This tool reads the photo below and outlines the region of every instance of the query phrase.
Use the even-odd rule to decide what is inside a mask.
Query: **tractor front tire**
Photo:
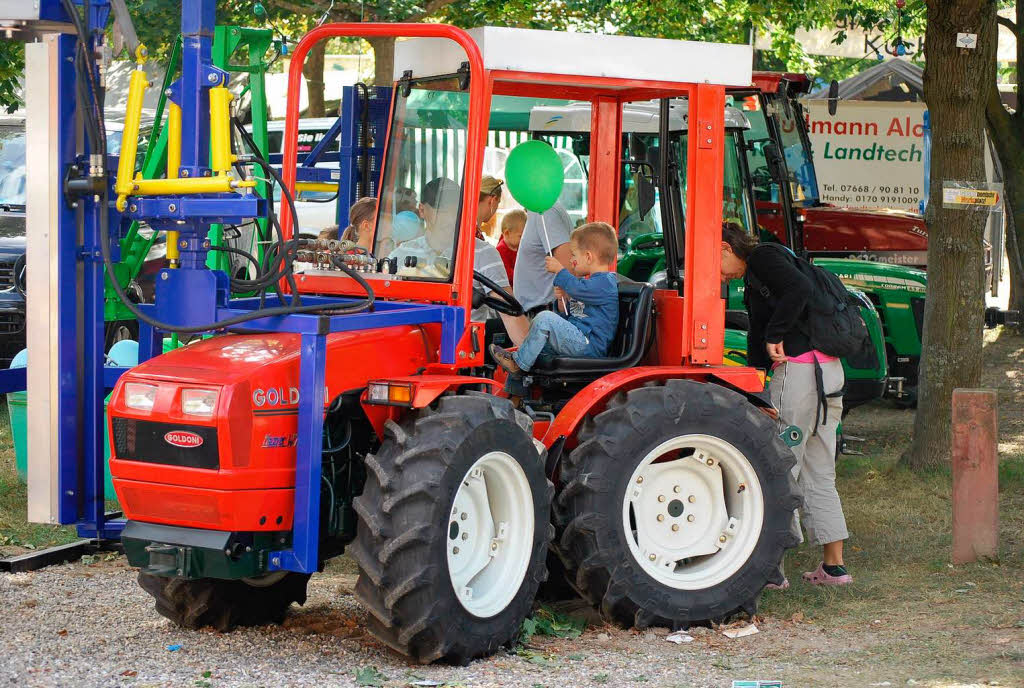
[[[400,423],[388,422],[380,451],[366,458],[367,476],[364,492],[353,501],[358,518],[357,538],[346,551],[360,566],[355,595],[369,614],[367,623],[372,633],[391,648],[421,663],[443,660],[462,665],[517,640],[523,620],[530,611],[538,586],[546,577],[545,556],[554,531],[549,521],[553,488],[544,473],[543,460],[533,443],[529,420],[504,399],[485,394],[471,393],[440,398],[436,409],[422,409]]]
[[[197,629],[209,626],[221,632],[228,632],[236,627],[255,626],[281,623],[292,603],[305,604],[309,575],[289,572],[274,578],[267,577],[267,583],[205,578],[192,580],[154,575],[140,572],[138,578],[139,585],[154,598],[156,611],[182,628]]]
[[[574,587],[608,619],[624,626],[685,628],[695,623],[719,622],[741,611],[754,616],[757,598],[767,582],[782,583],[779,565],[785,551],[799,542],[791,529],[793,512],[801,502],[791,471],[796,459],[778,436],[777,424],[739,394],[716,385],[685,380],[670,380],[666,384],[646,386],[616,395],[603,412],[587,420],[579,434],[579,445],[568,455],[561,468],[562,486],[555,508],[559,552],[573,574]]]

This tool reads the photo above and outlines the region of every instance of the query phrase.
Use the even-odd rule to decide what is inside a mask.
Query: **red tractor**
[[[516,640],[554,553],[573,587],[611,620],[629,626],[682,626],[753,612],[765,583],[782,581],[778,566],[786,548],[796,545],[790,522],[800,500],[790,473],[794,462],[766,396],[763,371],[722,365],[725,305],[720,278],[725,87],[750,84],[750,48],[743,46],[495,28],[466,31],[442,25],[322,25],[299,43],[292,56],[283,181],[294,189],[300,69],[312,44],[338,36],[411,36],[397,44],[394,88],[372,249],[310,244],[309,252],[343,251],[293,274],[304,299],[376,296],[369,310],[329,318],[345,327],[339,332],[219,334],[146,361],[121,377],[111,399],[111,471],[126,519],[123,544],[158,612],[182,626],[219,628],[280,621],[292,602],[303,602],[309,575],[345,551],[360,567],[356,593],[376,637],[416,661],[468,661]],[[499,96],[588,100],[592,108],[588,219],[619,226],[623,104],[636,101],[688,99],[691,126],[701,133],[661,154],[654,176],[664,218],[669,289],[624,280],[619,286],[620,322],[608,358],[549,358],[525,381],[528,392],[515,407],[484,360],[486,324],[472,320],[475,281],[494,310],[522,315],[516,299],[474,272],[475,217],[492,104]],[[420,197],[427,251],[417,260],[389,258],[410,189]],[[303,437],[304,423],[322,417],[322,437]]]
[[[811,257],[860,258],[886,263],[923,268],[927,265],[927,230],[922,216],[908,212],[838,207],[821,202],[805,115],[798,98],[809,91],[812,82],[805,74],[789,73],[755,72],[751,88],[728,89],[729,94],[742,101],[750,122],[748,161],[755,188],[758,223],[784,243],[798,250],[806,250]],[[785,222],[787,216],[793,218],[793,222]],[[799,236],[787,236],[790,231]]]

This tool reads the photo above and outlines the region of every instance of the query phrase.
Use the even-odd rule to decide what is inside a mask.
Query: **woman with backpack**
[[[723,226],[722,257],[722,280],[744,278],[744,299],[749,317],[747,365],[772,371],[769,392],[783,424],[798,426],[804,434],[801,444],[792,448],[797,460],[793,473],[803,493],[804,503],[794,521],[795,534],[799,537],[801,520],[811,544],[823,546],[822,561],[815,571],[803,573],[803,579],[814,585],[845,585],[853,582],[843,561],[843,541],[849,536],[835,481],[836,432],[842,416],[842,392],[845,382],[842,364],[836,356],[824,353],[812,344],[812,338],[830,343],[826,330],[843,332],[844,321],[834,328],[827,322],[822,325],[823,313],[831,313],[832,320],[842,320],[842,315],[828,311],[829,303],[821,293],[833,285],[816,283],[829,278],[816,276],[815,268],[780,244],[760,244],[736,224],[728,223]],[[788,589],[789,581],[784,579],[782,585],[769,587]]]

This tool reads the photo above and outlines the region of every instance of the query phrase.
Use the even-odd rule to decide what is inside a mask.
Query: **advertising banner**
[[[808,126],[822,202],[844,207],[867,207],[917,211],[925,196],[925,156],[923,114],[927,108],[924,103],[905,102],[839,101],[836,116],[829,116],[826,100],[807,100],[805,104],[808,116]]]

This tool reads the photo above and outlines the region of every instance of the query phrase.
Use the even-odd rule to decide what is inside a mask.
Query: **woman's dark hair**
[[[758,244],[757,239],[747,234],[741,226],[733,222],[725,222],[723,225],[722,238],[731,248],[734,254],[743,261],[747,261],[754,249]]]

